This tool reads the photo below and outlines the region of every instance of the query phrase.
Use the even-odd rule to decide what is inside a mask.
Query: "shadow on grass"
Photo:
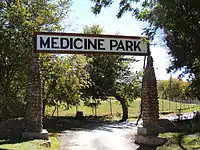
[[[183,133],[185,134],[180,134],[177,138],[178,143],[179,147],[183,150],[189,150],[185,148],[182,143],[183,143],[183,139],[185,135],[186,137],[187,133]]]
[[[164,111],[159,113],[162,115],[166,115],[174,113],[175,112],[169,111]]]
[[[0,138],[0,145],[7,144],[15,144],[29,141],[31,140],[25,140],[20,137],[11,137],[9,138]],[[0,149],[1,150],[1,147]]]
[[[141,145],[136,149],[139,150],[156,150],[158,148],[154,146],[153,148],[153,146]]]

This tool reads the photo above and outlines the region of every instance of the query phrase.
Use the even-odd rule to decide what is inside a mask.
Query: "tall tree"
[[[152,40],[157,32],[160,28],[164,33],[164,37],[166,45],[169,50],[168,52],[171,57],[171,66],[169,67],[169,71],[183,69],[182,75],[189,74],[190,78],[193,82],[191,85],[195,95],[200,98],[200,75],[199,77],[200,71],[200,65],[199,61],[200,55],[199,46],[200,46],[199,42],[200,38],[200,28],[199,24],[200,18],[200,2],[197,0],[151,0],[123,0],[119,2],[119,10],[116,16],[119,18],[128,11],[132,12],[135,17],[139,20],[147,22],[148,26],[145,28],[144,33],[148,34]],[[91,0],[96,4],[92,7],[92,11],[96,14],[100,13],[101,9],[104,7],[108,7],[114,2],[111,0]],[[140,2],[140,7],[133,7],[133,2]]]
[[[174,78],[173,79],[167,80],[162,80],[158,81],[157,85],[159,98],[166,99],[170,99],[171,97],[171,100],[177,99],[182,100],[187,99],[185,98],[189,97],[187,92],[188,92],[189,88],[188,90],[190,83],[188,82],[182,81],[178,79]]]
[[[38,1],[30,0],[31,1],[23,0],[2,0],[0,3],[0,61],[0,110],[1,118],[8,119],[9,115],[14,116],[20,116],[24,114],[24,106],[26,103],[26,95],[27,77],[30,59],[31,54],[33,49],[33,35],[35,31],[47,31],[60,30],[61,28],[60,22],[65,18],[68,12],[70,4],[69,0],[60,0],[56,1],[52,0],[49,1],[45,0],[36,0]]]
[[[82,93],[82,90],[90,85],[89,75],[86,69],[86,67],[88,63],[88,61],[84,55],[74,55],[64,56],[60,57],[55,55],[44,54],[40,56],[41,72],[42,89],[43,103],[43,117],[45,112],[45,107],[48,103],[48,105],[56,106],[58,102],[59,103],[63,103],[67,107],[69,108],[71,106],[78,105],[80,101]]]
[[[135,77],[134,74],[131,73],[130,68],[130,63],[136,60],[132,58],[126,58],[123,56],[116,56],[94,55],[88,55],[86,56],[92,59],[92,60],[89,64],[88,68],[92,82],[92,86],[87,90],[87,95],[94,97],[92,98],[101,99],[107,99],[107,96],[114,96],[120,103],[122,107],[123,115],[121,121],[124,121],[128,119],[128,100],[132,100],[138,96],[138,90],[137,90],[139,87]],[[103,30],[98,26],[100,25],[94,25],[90,27],[86,26],[84,29],[84,33],[91,34],[98,34],[102,33]]]

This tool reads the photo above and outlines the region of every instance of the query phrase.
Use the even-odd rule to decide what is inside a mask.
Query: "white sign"
[[[62,33],[40,32],[35,34],[36,42],[35,52],[44,53],[92,53],[113,54],[134,55],[140,55],[144,56],[149,55],[149,44],[141,37],[124,36],[114,35],[100,35],[84,34]]]

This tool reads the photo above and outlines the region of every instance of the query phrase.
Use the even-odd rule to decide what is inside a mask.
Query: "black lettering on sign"
[[[88,45],[87,47],[87,39],[84,39],[84,49],[87,49]]]
[[[118,45],[118,42],[115,40],[110,40],[110,50],[114,50],[112,49]]]
[[[125,41],[126,51],[133,51],[133,42],[131,41],[127,41],[129,40]]]
[[[50,48],[50,37],[47,38],[45,42],[43,39],[43,37],[40,37],[40,48]]]
[[[83,40],[79,38],[76,38],[74,41],[74,45],[75,49],[82,49],[83,48],[82,44]],[[81,46],[78,47],[77,44],[77,42],[81,42]]]
[[[60,38],[60,45],[61,49],[67,49],[69,46],[69,39],[67,38]],[[65,44],[65,45],[64,46],[64,44]]]
[[[51,40],[51,48],[59,48],[59,46],[55,46],[58,44],[58,37],[52,37]]]
[[[121,50],[125,51],[125,49],[122,41],[121,39],[116,50]]]
[[[98,49],[101,50],[105,50],[104,46],[103,48],[104,44],[103,41],[104,43],[104,39],[98,39]]]
[[[73,47],[73,38],[70,38],[70,49],[73,49],[74,45]]]
[[[89,38],[88,41],[88,48],[89,50],[92,45],[93,49],[95,49],[96,51],[97,47],[97,39],[94,39],[94,44]]]
[[[141,41],[136,42],[135,40],[134,43],[134,51],[137,51],[138,48],[138,51],[141,51],[140,46],[139,48],[140,42]]]

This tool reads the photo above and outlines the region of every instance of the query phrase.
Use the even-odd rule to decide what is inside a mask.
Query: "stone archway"
[[[120,36],[116,35],[93,35],[79,34],[57,33],[48,33],[44,32],[42,33],[36,33],[35,38],[36,46],[32,54],[30,62],[30,68],[28,80],[27,95],[27,109],[25,117],[25,129],[23,135],[24,138],[48,138],[48,134],[47,131],[43,130],[42,121],[42,107],[41,90],[40,71],[40,67],[38,59],[38,53],[42,52],[46,53],[93,53],[106,54],[131,55],[148,56],[147,61],[147,65],[145,69],[142,84],[142,118],[145,126],[155,127],[154,122],[158,121],[159,117],[158,102],[157,96],[156,81],[153,65],[153,58],[150,56],[149,45],[142,37]],[[136,140],[137,143],[142,143],[140,133],[145,131],[148,132],[146,128],[138,128],[138,137]],[[83,46],[88,50],[80,50]],[[90,43],[83,43],[88,41]]]

